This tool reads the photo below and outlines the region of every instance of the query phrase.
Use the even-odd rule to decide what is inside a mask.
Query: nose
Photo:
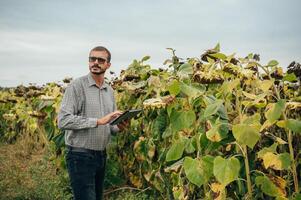
[[[97,59],[99,58],[95,59],[94,63],[98,63],[99,65],[99,59]]]

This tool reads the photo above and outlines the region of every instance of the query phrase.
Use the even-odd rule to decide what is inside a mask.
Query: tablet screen
[[[128,110],[126,111],[118,117],[111,122],[110,121],[110,125],[114,125],[118,124],[123,121],[126,120],[130,119],[138,115],[142,110],[143,109],[131,109],[133,110]]]

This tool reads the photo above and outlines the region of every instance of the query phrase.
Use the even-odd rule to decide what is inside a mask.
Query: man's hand
[[[97,125],[104,125],[108,123],[114,119],[120,116],[122,113],[121,111],[115,111],[111,113],[110,113],[107,115],[97,120]]]
[[[125,120],[127,121],[124,121],[118,124],[117,125],[120,131],[122,131],[126,129],[128,126],[129,128],[130,120]]]

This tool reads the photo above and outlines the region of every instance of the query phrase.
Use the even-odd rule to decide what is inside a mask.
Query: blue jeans
[[[106,159],[106,154],[94,152],[77,152],[68,150],[66,156],[66,161],[69,175],[72,189],[75,200],[99,200],[103,199],[103,192],[105,171]]]

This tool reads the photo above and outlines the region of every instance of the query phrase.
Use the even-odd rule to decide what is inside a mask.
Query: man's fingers
[[[125,120],[127,121],[124,121],[120,123],[117,125],[120,130],[122,131],[126,129],[128,126],[129,128],[130,120]]]
[[[123,121],[122,124],[123,126],[127,126],[129,124],[129,120],[125,120],[127,121]]]
[[[114,114],[114,116],[119,116],[124,112],[120,111],[115,111]]]
[[[122,112],[120,111],[115,111],[110,114],[113,116],[118,116],[122,114]]]

